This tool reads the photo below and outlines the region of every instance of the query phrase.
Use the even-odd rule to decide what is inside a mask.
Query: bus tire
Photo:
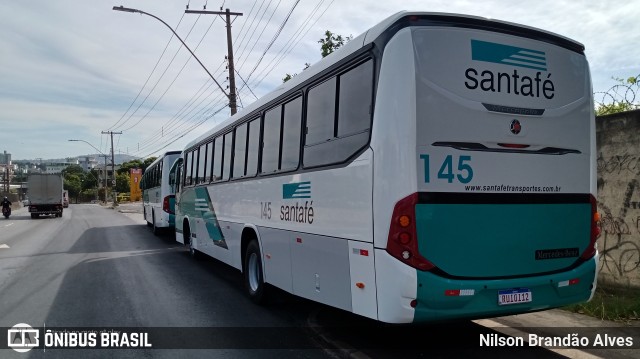
[[[152,224],[148,221],[146,211],[146,207],[143,208],[143,213],[145,221],[146,221],[146,225],[150,227],[151,225]]]
[[[159,235],[160,229],[161,228],[157,227],[155,219],[155,213],[156,212],[152,211],[152,233],[157,236]]]
[[[184,231],[183,234],[184,241],[184,245],[188,247],[190,257],[194,259],[198,260],[202,257],[199,251],[193,247],[191,235],[190,230],[190,228],[188,224],[185,219]]]
[[[254,239],[247,246],[243,267],[243,278],[246,291],[250,299],[257,304],[263,304],[265,303],[267,287],[264,278],[262,266],[262,259],[258,241]]]

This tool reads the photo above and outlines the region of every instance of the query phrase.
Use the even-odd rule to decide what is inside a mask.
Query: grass
[[[598,286],[591,301],[586,303],[576,304],[562,308],[572,312],[583,314],[604,320],[623,322],[627,322],[640,320],[640,288],[633,288]]]

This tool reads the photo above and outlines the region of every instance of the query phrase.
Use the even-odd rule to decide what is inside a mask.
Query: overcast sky
[[[594,92],[605,92],[615,84],[611,77],[626,78],[640,74],[640,5],[638,1],[546,0],[527,1],[497,0],[470,1],[460,0],[390,0],[380,1],[358,0],[182,0],[98,0],[0,1],[0,151],[6,150],[15,159],[62,158],[97,152],[88,144],[67,139],[82,139],[105,153],[110,151],[110,137],[100,133],[109,130],[123,133],[114,137],[115,152],[145,157],[169,150],[181,150],[184,145],[229,115],[222,92],[163,24],[150,16],[113,11],[112,7],[121,5],[150,13],[162,19],[176,31],[226,90],[228,83],[225,69],[226,31],[222,19],[214,15],[185,14],[184,9],[220,11],[220,7],[243,13],[233,21],[234,54],[237,71],[236,84],[241,88],[239,106],[246,106],[279,85],[286,73],[299,73],[306,63],[316,63],[321,57],[318,41],[326,30],[345,36],[356,36],[400,9],[470,14],[534,26],[583,42],[591,68]]]

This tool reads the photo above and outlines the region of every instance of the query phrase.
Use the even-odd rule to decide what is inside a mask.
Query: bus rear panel
[[[395,187],[384,186],[385,181],[375,180],[374,208],[386,205],[392,209],[376,211],[381,220],[386,219],[388,232],[376,231],[379,314],[381,320],[422,322],[447,319],[488,317],[542,310],[590,300],[596,283],[596,223],[595,130],[589,69],[581,44],[541,31],[502,23],[455,18],[436,21],[427,16],[398,22],[403,27],[386,44],[381,65],[371,147],[376,155],[374,176],[383,177],[393,173],[402,173],[412,178],[398,179]],[[392,162],[393,157],[409,160],[407,153],[413,153],[414,170]],[[410,135],[406,143],[390,145],[388,138]],[[386,270],[403,272],[403,281],[385,274]],[[391,95],[405,94],[409,97],[399,103]],[[399,269],[397,261],[416,270]],[[408,60],[397,53],[412,53]]]

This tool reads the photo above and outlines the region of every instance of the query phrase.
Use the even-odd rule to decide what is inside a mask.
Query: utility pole
[[[204,10],[185,10],[185,13],[203,14],[226,15],[227,39],[228,51],[227,60],[228,58],[229,81],[230,85],[229,94],[229,98],[231,111],[231,115],[234,115],[237,111],[237,107],[235,78],[235,74],[233,56],[232,40],[231,31],[231,16],[241,16],[244,14],[240,13],[232,12],[227,8],[225,12],[208,11]]]
[[[113,204],[115,205],[117,204],[117,200],[115,192],[116,179],[115,170],[114,152],[113,139],[113,135],[116,134],[122,134],[122,132],[104,131],[100,132],[103,134],[109,134],[111,138],[111,156],[112,174],[113,179],[112,182],[113,191],[112,189],[113,199]],[[105,171],[106,169],[106,163],[105,165]],[[106,192],[105,193],[105,199],[106,197]],[[105,159],[106,161],[106,156]],[[105,190],[106,191],[106,187]]]
[[[104,167],[104,176],[103,180],[104,186],[104,203],[106,206],[107,198],[107,157],[109,156],[102,154],[98,156],[104,157],[105,162]]]

